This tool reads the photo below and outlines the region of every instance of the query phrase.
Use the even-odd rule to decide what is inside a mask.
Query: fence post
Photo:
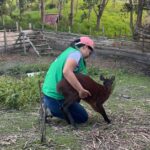
[[[26,44],[25,41],[26,43],[25,39],[26,41],[26,37],[25,33],[21,34],[23,35],[23,44],[24,50],[24,54],[26,54]]]
[[[32,24],[30,22],[29,24],[29,30],[33,29],[32,28]]]
[[[6,29],[4,29],[4,42],[5,52],[7,52],[7,40],[6,33]]]
[[[105,36],[105,29],[103,25],[102,28],[102,35]]]
[[[19,31],[19,25],[17,21],[16,22],[16,31]]]
[[[69,33],[71,33],[71,27],[69,25]]]
[[[20,32],[22,32],[22,27],[20,25]]]
[[[55,30],[57,33],[58,29],[58,24],[56,22],[55,26]]]

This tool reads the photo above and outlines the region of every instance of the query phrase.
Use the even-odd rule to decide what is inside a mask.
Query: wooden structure
[[[44,20],[43,20],[45,24],[54,26],[57,31],[57,28],[59,20],[59,14],[45,14],[44,16]]]
[[[101,36],[103,37],[96,37],[98,38],[90,37],[94,40],[95,44],[95,57],[99,55],[103,55],[110,56],[116,58],[128,58],[144,64],[150,65],[150,48],[149,50],[150,41],[145,42],[143,46],[143,41],[133,41],[126,39],[106,39],[108,38]],[[58,50],[62,51],[67,48],[70,43],[75,39],[79,38],[80,37],[84,35],[71,33],[65,32],[49,32],[43,31],[43,33],[47,39],[50,44],[52,48],[57,50],[56,53]]]
[[[18,37],[19,33],[17,32],[6,32],[6,29],[2,30],[0,30],[0,52],[1,54],[11,51],[13,49],[13,45]]]
[[[1,54],[6,53],[11,53],[22,52],[26,54],[29,51],[34,53],[39,56],[48,54],[58,56],[61,52],[62,51],[67,48],[70,43],[77,38],[84,35],[79,34],[75,34],[66,32],[59,32],[39,31],[33,31],[29,30],[27,31],[22,31],[19,35],[18,31],[17,33],[12,33],[0,32],[1,36],[0,41],[0,48]],[[124,58],[130,58],[139,62],[150,65],[150,50],[149,48],[150,44],[150,40],[148,39],[144,39],[143,37],[143,41],[130,41],[126,39],[108,39],[105,37],[96,37],[98,38],[91,37],[95,42],[96,44],[95,51],[97,56],[98,54],[102,55],[105,55]],[[139,33],[140,31],[142,36],[145,33],[149,38],[149,31],[142,28],[142,31],[138,30]],[[56,50],[51,51],[51,47]]]
[[[51,25],[54,25],[58,23],[59,19],[59,15],[57,14],[45,14],[44,19],[44,23]]]
[[[24,50],[25,55],[30,49],[34,49],[32,50],[39,56],[49,54],[51,50],[51,48],[47,41],[47,40],[42,32],[43,31],[38,31],[26,30],[28,31],[24,31],[20,32],[18,39],[17,38],[15,45],[14,43],[14,47],[18,46],[19,43],[20,45],[19,44],[20,48],[22,45]]]

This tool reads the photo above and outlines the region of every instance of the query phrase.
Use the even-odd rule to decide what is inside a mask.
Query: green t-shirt
[[[68,48],[58,56],[55,60],[50,66],[46,75],[42,89],[42,91],[45,95],[53,98],[59,100],[64,99],[63,95],[61,95],[61,94],[57,92],[57,85],[59,81],[63,78],[63,69],[66,61],[70,53],[71,54],[73,52],[78,51],[77,49],[70,47]],[[87,72],[85,64],[85,61],[82,56],[79,62],[79,66],[74,70],[74,73],[79,73],[79,72],[84,74],[88,73]]]

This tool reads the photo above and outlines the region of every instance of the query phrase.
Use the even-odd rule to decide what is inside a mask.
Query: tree
[[[130,28],[133,35],[134,30],[133,19],[133,13],[134,9],[133,8],[133,4],[132,0],[129,0],[130,12]]]
[[[19,4],[18,5],[20,12],[20,19],[22,19],[22,14],[25,13],[23,12],[27,10],[29,3],[30,5],[33,1],[34,3],[34,0],[17,0],[15,1]]]
[[[20,14],[20,18],[22,18],[22,15],[24,11],[26,2],[25,0],[19,0],[19,6]]]
[[[109,0],[99,0],[101,1],[97,0],[97,6],[96,4],[97,10],[94,6],[94,11],[97,17],[96,30],[99,30],[100,28],[100,24],[101,18],[103,14],[103,12]]]
[[[73,24],[73,20],[74,10],[74,0],[71,0],[70,7],[69,21],[70,28],[72,29]]]
[[[8,13],[8,9],[6,3],[7,5],[6,1],[2,0],[4,1],[1,1],[0,6],[0,16],[2,20],[3,24],[4,25],[5,25],[4,16],[5,15],[9,14]]]
[[[62,16],[63,2],[64,4],[65,0],[58,0],[58,12],[59,16]]]
[[[138,5],[137,16],[136,27],[141,27],[142,25],[142,16],[143,10],[144,0],[138,0]]]
[[[82,6],[80,7],[83,11],[84,10],[88,10],[88,13],[87,13],[84,11],[84,12],[81,17],[84,18],[82,20],[86,18],[89,20],[87,21],[90,21],[91,13],[94,6],[96,4],[96,0],[84,0],[84,2]]]
[[[130,28],[133,36],[134,32],[134,28],[133,15],[134,11],[136,11],[137,5],[138,4],[132,4],[135,3],[134,0],[129,0],[128,3],[126,3],[124,4],[122,10],[121,8],[121,12],[130,13]]]
[[[87,19],[90,20],[90,15],[92,11],[92,9],[93,9],[95,13],[97,18],[96,25],[96,30],[99,30],[100,28],[100,24],[101,18],[103,14],[103,12],[109,0],[84,0],[84,4],[82,8],[87,9],[88,9],[88,15],[85,15],[89,18]]]
[[[40,0],[40,5],[41,17],[41,22],[44,23],[44,19],[45,11],[45,6],[44,8],[45,4],[45,1],[44,0]]]

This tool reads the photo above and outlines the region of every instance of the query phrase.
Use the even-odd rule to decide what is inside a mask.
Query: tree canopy
[[[131,35],[133,35],[136,27],[142,26],[143,11],[147,11],[145,6],[150,6],[149,0],[130,0],[126,1],[120,0],[50,0],[52,1],[46,0],[0,0],[0,15],[2,19],[5,16],[10,16],[12,20],[18,21],[25,26],[26,23],[30,21],[31,22],[43,24],[44,13],[58,13],[60,17],[59,23],[59,27],[66,30],[69,26],[72,31],[80,30],[84,33],[90,32],[90,30],[95,31],[91,33],[98,34],[102,34],[102,32],[110,32],[110,30],[114,30],[114,35],[116,31],[121,32],[118,30],[124,30],[124,32],[130,31]],[[117,28],[119,27],[118,23],[124,27]],[[30,18],[38,19],[35,21]]]

